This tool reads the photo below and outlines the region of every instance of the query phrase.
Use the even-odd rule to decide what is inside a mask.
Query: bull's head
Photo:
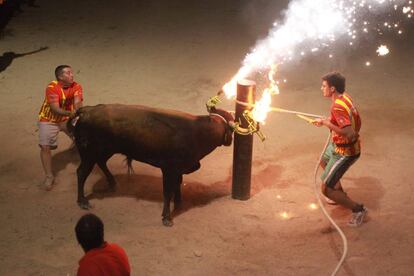
[[[233,129],[232,125],[234,125],[234,118],[230,112],[220,109],[218,109],[214,107],[210,110],[210,114],[213,115],[219,116],[226,124],[223,139],[223,145],[226,146],[230,146],[232,142]]]

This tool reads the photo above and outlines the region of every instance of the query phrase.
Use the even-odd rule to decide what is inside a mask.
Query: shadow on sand
[[[59,152],[55,154],[52,153],[52,167],[53,173],[54,175],[58,175],[58,173],[64,170],[69,163],[75,164],[77,168],[80,162],[80,158],[77,150],[76,147],[71,147],[63,151]]]
[[[101,170],[95,165],[95,171],[101,174],[101,178],[93,184],[92,193],[86,196],[88,200],[109,198],[114,197],[126,197],[155,202],[163,202],[163,196],[162,177],[161,173],[157,176],[138,174],[122,174],[114,175],[116,182],[115,191],[110,191],[107,180]],[[209,204],[215,200],[231,195],[232,176],[230,170],[227,178],[207,185],[196,181],[186,181],[184,175],[182,186],[181,184],[182,200],[179,210],[173,210],[172,215],[176,217],[190,209],[204,206]],[[263,190],[273,187],[280,177],[282,168],[277,165],[271,164],[264,166],[264,168],[252,176],[251,198]],[[57,153],[52,157],[55,174],[65,169],[67,164],[71,163],[79,166],[80,160],[76,147]],[[279,188],[287,188],[285,184],[281,182]]]
[[[48,47],[42,47],[37,50],[32,51],[24,53],[7,52],[4,52],[0,57],[0,73],[7,69],[11,64],[14,59],[28,55],[34,54],[48,49]]]
[[[117,182],[116,187],[114,192],[109,192],[107,182],[104,176],[93,185],[93,193],[87,196],[88,200],[95,199],[100,199],[110,197],[132,197],[138,200],[144,200],[156,202],[163,202],[162,176],[157,176],[141,175],[137,174],[131,175],[124,174],[122,175],[116,175],[115,178]],[[190,209],[207,205],[215,200],[229,195],[231,188],[231,179],[229,178],[225,180],[216,182],[208,186],[198,182],[193,182],[183,181],[181,190],[182,192],[182,202],[179,210],[173,210],[172,215],[176,217]]]
[[[100,199],[108,197],[132,197],[138,200],[144,200],[156,202],[163,202],[162,176],[155,176],[135,174],[131,175],[124,174],[115,176],[117,184],[114,192],[109,192],[106,178],[102,176],[93,186],[93,193],[87,196],[88,199]],[[216,200],[230,195],[232,182],[231,172],[227,179],[207,185],[194,181],[185,181],[185,177],[181,187],[182,195],[182,202],[179,210],[174,210],[172,215],[177,216],[185,212],[190,209],[207,205]],[[262,190],[267,189],[274,185],[274,181],[279,177],[281,168],[277,166],[271,166],[261,171],[257,174],[253,176],[253,184],[251,188],[251,197],[253,197]],[[269,177],[269,171],[273,171],[272,177]],[[271,179],[271,181],[263,181],[263,179]]]

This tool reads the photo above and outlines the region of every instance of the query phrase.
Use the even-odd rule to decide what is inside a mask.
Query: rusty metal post
[[[235,133],[234,138],[233,165],[232,192],[232,198],[242,200],[246,200],[250,198],[251,175],[253,140],[253,135],[242,135]],[[243,102],[254,105],[255,101],[256,84],[254,81],[243,79],[245,80],[239,80],[237,84],[237,99],[239,102]],[[252,107],[248,107],[238,103],[236,103],[236,111],[235,116],[236,122],[241,121],[240,127],[247,128],[247,122],[243,117],[243,113],[246,109],[251,111]]]

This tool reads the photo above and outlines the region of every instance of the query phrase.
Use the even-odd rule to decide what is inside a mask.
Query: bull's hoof
[[[86,210],[88,210],[93,207],[89,204],[89,201],[85,199],[86,200],[78,200],[78,202],[77,202],[80,208]]]
[[[169,227],[173,226],[173,221],[169,218],[163,218],[162,221],[163,225]]]

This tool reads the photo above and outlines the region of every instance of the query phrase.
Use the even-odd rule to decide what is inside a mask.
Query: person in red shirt
[[[80,218],[76,225],[75,230],[77,240],[86,254],[79,260],[79,267],[77,273],[78,276],[129,276],[131,272],[129,261],[125,251],[119,245],[104,241],[104,225],[100,218],[95,215],[90,213],[85,215]]]
[[[39,119],[38,125],[39,129],[39,141],[41,162],[46,176],[44,183],[44,187],[48,191],[52,189],[54,182],[54,177],[52,171],[52,163],[51,150],[56,149],[57,147],[57,139],[59,131],[63,131],[70,137],[66,127],[66,123],[69,118],[75,114],[76,110],[82,106],[83,98],[83,94],[81,85],[75,82],[72,68],[68,65],[61,65],[55,68],[55,72],[56,80],[48,84],[45,94],[45,98],[38,115]]]
[[[363,222],[368,210],[363,204],[357,203],[350,199],[348,195],[343,190],[340,179],[350,167],[360,156],[360,149],[361,147],[359,133],[361,126],[361,119],[358,111],[356,108],[350,95],[345,92],[345,78],[339,72],[332,72],[322,77],[322,84],[321,88],[324,97],[330,98],[332,102],[329,118],[316,119],[314,123],[317,127],[325,126],[331,131],[332,137],[331,143],[327,146],[320,164],[325,169],[321,177],[322,181],[321,189],[323,194],[334,203],[340,204],[346,208],[352,210],[352,217],[348,224],[351,226],[359,226]]]

